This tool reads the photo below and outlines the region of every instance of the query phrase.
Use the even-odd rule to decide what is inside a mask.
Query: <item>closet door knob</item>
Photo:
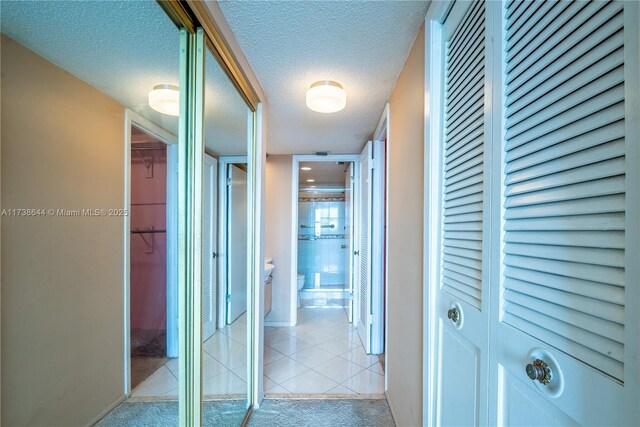
[[[448,319],[450,319],[453,323],[457,323],[459,319],[459,310],[455,307],[448,310],[447,315]]]
[[[525,368],[527,376],[533,381],[538,380],[541,384],[545,385],[549,384],[553,378],[552,370],[549,365],[540,359],[535,359],[531,364],[527,364]]]

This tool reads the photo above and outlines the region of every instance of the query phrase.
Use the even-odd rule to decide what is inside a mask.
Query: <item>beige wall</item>
[[[6,217],[2,218],[2,421],[2,425],[85,425],[123,396],[123,219],[118,217]],[[73,209],[92,208],[115,208],[123,206],[123,107],[83,82],[3,36],[2,41],[2,106],[1,203],[3,208]]]
[[[292,187],[292,155],[270,155],[267,159],[266,165],[265,224],[265,256],[273,258],[275,266],[273,277],[273,288],[272,309],[264,321],[268,322],[290,322],[291,280],[291,237],[292,211],[291,207]]]
[[[424,88],[424,26],[420,31],[390,99],[390,113],[388,155],[388,203],[389,207],[388,226],[388,374],[387,398],[398,426],[417,426],[422,424],[422,313],[423,194]]]

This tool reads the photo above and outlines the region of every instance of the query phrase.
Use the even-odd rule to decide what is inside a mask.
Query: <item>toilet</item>
[[[300,292],[301,290],[304,286],[305,280],[305,276],[302,274],[298,274],[297,277],[297,289],[298,291],[297,296],[298,294],[297,302],[297,306],[299,309],[301,305],[300,296]]]

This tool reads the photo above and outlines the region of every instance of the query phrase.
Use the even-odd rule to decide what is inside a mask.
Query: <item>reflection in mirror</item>
[[[2,425],[92,425],[126,397],[132,400],[165,399],[161,418],[147,423],[176,425],[178,420],[177,307],[173,225],[176,218],[172,173],[178,123],[177,111],[167,111],[166,91],[148,96],[153,87],[179,84],[179,31],[155,1],[95,1],[73,2],[47,1],[1,1],[2,23],[2,208],[14,213],[2,217],[2,342]],[[111,426],[129,418],[127,402],[99,423]],[[149,100],[162,102],[152,108]]]
[[[245,415],[247,406],[249,341],[247,313],[249,289],[247,274],[249,257],[247,249],[248,182],[247,175],[248,119],[252,113],[208,49],[205,60],[205,118],[204,122],[205,150],[203,174],[203,296],[203,343],[202,366],[203,392],[205,403],[205,420],[209,421],[206,408],[212,405],[224,405],[224,411],[214,411],[224,417],[214,420],[225,425],[240,425]]]

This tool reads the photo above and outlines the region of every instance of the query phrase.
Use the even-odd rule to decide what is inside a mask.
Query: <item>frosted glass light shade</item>
[[[149,93],[148,98],[150,107],[159,112],[166,115],[179,116],[179,110],[180,102],[179,97],[180,95],[178,86],[166,84],[155,85]]]
[[[308,108],[314,111],[322,113],[331,113],[339,111],[345,108],[346,104],[346,93],[341,85],[335,81],[323,80],[312,84],[306,94],[306,104]]]

